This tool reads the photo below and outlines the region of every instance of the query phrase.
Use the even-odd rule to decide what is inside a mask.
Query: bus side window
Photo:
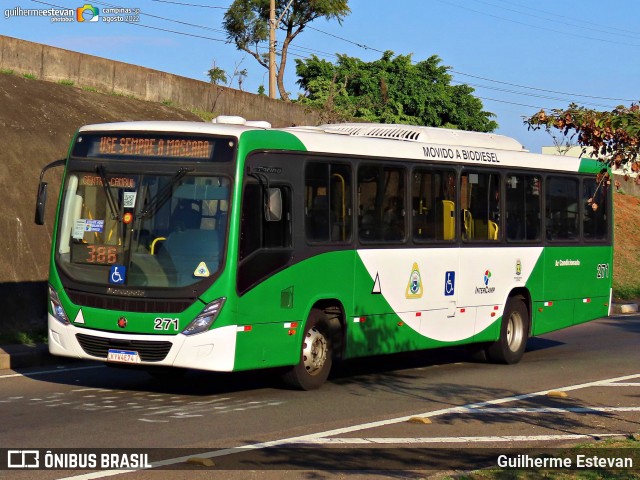
[[[461,215],[463,240],[472,241],[499,241],[501,234],[500,227],[501,223],[500,214],[501,210],[500,187],[500,175],[496,173],[464,173],[461,178]]]
[[[608,186],[606,182],[599,183],[594,179],[589,178],[583,181],[583,191],[582,195],[583,211],[582,224],[583,238],[586,240],[606,240],[608,237],[608,209],[607,194]]]
[[[541,209],[540,202],[541,198],[540,193],[541,180],[539,176],[533,175],[508,175],[506,179],[506,219],[505,223],[507,240],[515,242],[540,240],[540,213]]]
[[[430,169],[416,168],[412,175],[411,193],[412,199],[412,228],[414,241],[421,242],[451,240],[455,239],[455,172]]]
[[[406,229],[405,192],[405,168],[391,167],[379,165],[361,165],[358,171],[358,199],[359,211],[358,234],[359,240],[366,242],[391,242],[395,243],[404,242]]]
[[[345,242],[351,240],[351,217],[352,213],[351,198],[351,171],[348,165],[314,162],[307,164],[305,172],[305,229],[307,241],[316,242]]]
[[[578,180],[574,178],[560,177],[547,177],[545,196],[546,200],[546,233],[547,239],[552,241],[577,240],[579,235],[578,214]]]

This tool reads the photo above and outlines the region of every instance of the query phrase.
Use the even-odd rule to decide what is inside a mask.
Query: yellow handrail
[[[152,242],[150,247],[150,251],[151,255],[155,255],[155,245],[158,241],[162,241],[166,240],[166,237],[156,237]]]

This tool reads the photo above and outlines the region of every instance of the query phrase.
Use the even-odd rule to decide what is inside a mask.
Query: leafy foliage
[[[296,59],[296,71],[299,78],[298,83],[306,92],[297,100],[301,103],[317,107],[324,111],[328,121],[355,118],[371,122],[425,125],[488,132],[497,129],[497,123],[491,119],[495,115],[483,110],[482,102],[471,94],[475,91],[467,85],[450,85],[451,77],[447,72],[449,67],[440,65],[441,59],[435,55],[414,65],[410,55],[399,55],[395,57],[393,52],[387,50],[379,60],[367,63],[357,58],[339,54],[336,65],[315,56],[305,60]]]
[[[208,70],[207,75],[210,79],[211,83],[216,85],[220,83],[226,83],[227,79],[226,72],[219,67],[215,66]]]
[[[633,104],[629,107],[619,106],[611,111],[597,111],[585,108],[572,103],[565,109],[555,109],[550,112],[542,110],[524,121],[529,128],[535,130],[543,128],[550,133],[553,128],[562,131],[565,136],[571,134],[583,148],[583,154],[587,153],[595,155],[599,160],[616,168],[624,167],[627,171],[640,172],[640,106]],[[640,184],[640,174],[636,179]]]
[[[276,0],[276,19],[282,16],[282,20],[277,27],[285,32],[285,38],[280,47],[278,54],[280,58],[280,62],[277,68],[277,83],[281,98],[288,101],[289,97],[284,87],[284,73],[287,61],[287,56],[289,45],[308,23],[322,17],[328,20],[335,20],[339,22],[350,13],[347,0],[293,0],[288,9],[289,0]],[[229,41],[234,43],[239,50],[245,51],[251,55],[265,68],[269,70],[268,47],[264,54],[264,44],[269,38],[269,0],[235,0],[225,14],[223,24]]]

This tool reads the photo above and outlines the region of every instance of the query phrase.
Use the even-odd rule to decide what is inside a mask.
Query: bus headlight
[[[185,335],[192,335],[204,332],[212,326],[221,310],[226,298],[222,297],[208,304],[203,310],[181,333]]]
[[[67,315],[62,306],[57,293],[53,287],[49,284],[49,297],[53,315],[61,324],[67,325],[70,323],[68,319]]]

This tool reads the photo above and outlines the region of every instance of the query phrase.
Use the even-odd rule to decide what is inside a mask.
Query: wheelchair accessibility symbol
[[[124,284],[126,277],[126,267],[122,265],[113,265],[110,270],[109,278],[109,282],[113,284]]]
[[[453,271],[447,271],[445,275],[444,295],[446,296],[450,296],[454,295],[455,287],[455,272]]]

